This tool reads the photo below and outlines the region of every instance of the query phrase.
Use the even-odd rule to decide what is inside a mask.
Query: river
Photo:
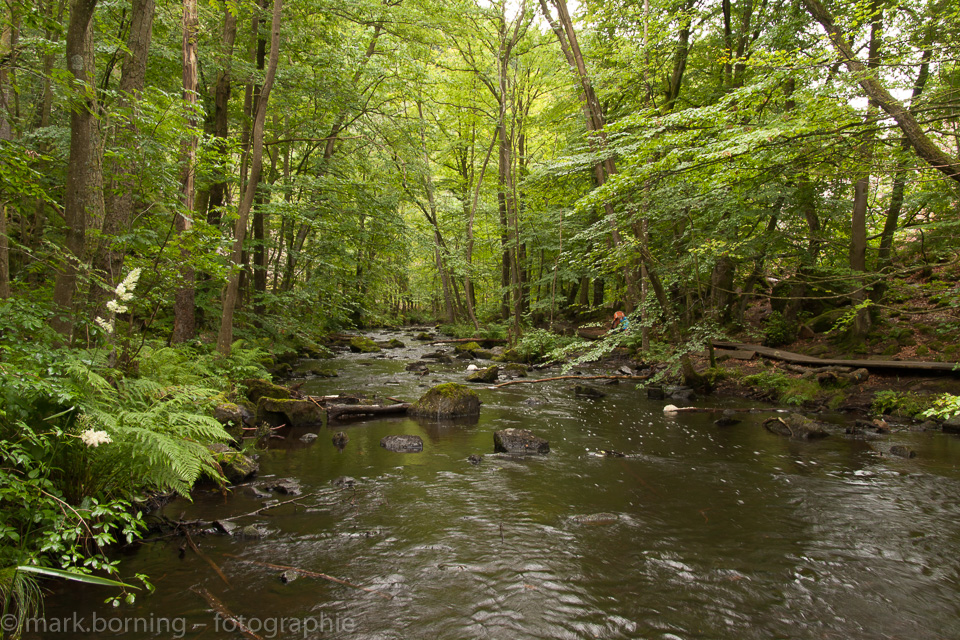
[[[63,584],[47,601],[45,620],[81,620],[76,637],[239,638],[236,621],[218,617],[196,590],[205,589],[262,638],[460,639],[465,638],[848,639],[901,638],[914,640],[960,638],[960,439],[940,433],[899,433],[889,437],[918,451],[914,460],[879,455],[869,442],[836,436],[813,442],[792,441],[766,432],[762,414],[746,414],[740,425],[718,428],[709,414],[663,415],[663,401],[647,400],[634,384],[596,385],[608,395],[599,401],[574,397],[570,381],[478,389],[483,403],[479,419],[443,423],[394,417],[286,433],[259,451],[260,481],[292,476],[302,483],[303,499],[241,520],[262,528],[265,537],[194,536],[207,562],[176,537],[122,550],[123,574],[148,573],[157,592],[115,609],[103,602],[108,589]],[[424,378],[403,368],[434,347],[418,346],[408,332],[378,332],[374,339],[400,338],[410,347],[371,355],[343,354],[332,362],[340,377],[308,380],[302,391],[314,394],[358,392],[414,400],[436,382],[463,381],[467,362],[436,366]],[[210,519],[251,512],[265,505],[249,486],[224,494],[209,487],[197,491],[192,502],[176,499],[161,511],[167,518]],[[493,454],[493,430],[525,427],[550,441],[551,453],[522,459]],[[392,453],[379,446],[381,437],[411,433],[423,437],[423,453]],[[376,593],[305,575],[286,584],[265,564],[291,566],[335,577]],[[342,452],[330,442],[334,431],[346,432],[350,440]],[[710,397],[696,402],[708,406],[744,406]],[[609,448],[629,455],[620,459],[596,455]],[[298,441],[309,430],[321,436],[310,445]],[[335,479],[353,477],[354,486],[336,486]],[[466,460],[471,453],[485,456],[478,466]],[[58,637],[51,631],[27,637]]]

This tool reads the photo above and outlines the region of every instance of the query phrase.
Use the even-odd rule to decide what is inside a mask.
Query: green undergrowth
[[[10,613],[23,616],[30,612],[31,579],[48,573],[19,570],[9,575],[10,568],[25,567],[67,571],[73,574],[118,574],[118,561],[108,559],[105,551],[111,544],[136,539],[144,530],[143,512],[151,494],[173,492],[187,497],[195,481],[204,476],[221,481],[221,471],[205,445],[228,440],[228,435],[211,415],[215,404],[237,390],[237,379],[268,377],[263,367],[264,352],[236,343],[231,357],[222,357],[210,348],[195,345],[172,348],[157,344],[127,346],[119,358],[110,344],[100,349],[78,349],[56,346],[59,338],[49,330],[48,316],[39,310],[3,303],[0,315],[0,575],[0,592]]]
[[[919,418],[932,409],[936,401],[936,397],[931,395],[922,395],[912,392],[901,392],[890,390],[876,392],[871,407],[872,412],[879,415],[892,415],[897,417],[914,418]]]
[[[740,380],[743,384],[755,387],[759,390],[769,393],[773,401],[793,406],[800,406],[807,403],[820,402],[834,409],[842,399],[844,394],[840,391],[822,389],[815,380],[807,380],[799,378],[794,378],[777,372],[766,371],[755,374],[743,376]]]

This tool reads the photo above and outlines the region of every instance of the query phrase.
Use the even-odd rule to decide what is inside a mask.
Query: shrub
[[[792,343],[796,340],[798,329],[797,324],[789,322],[780,312],[774,311],[767,318],[764,328],[764,334],[763,345],[770,347],[777,347]]]
[[[889,390],[876,392],[870,409],[875,413],[883,415],[893,415],[903,417],[915,417],[932,408],[934,400],[931,396],[925,396],[910,392],[900,392]]]

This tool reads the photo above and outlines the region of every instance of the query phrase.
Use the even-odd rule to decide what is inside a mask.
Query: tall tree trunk
[[[232,254],[235,270],[229,279],[223,301],[223,311],[217,345],[218,351],[225,356],[230,354],[233,338],[233,318],[239,291],[239,270],[243,256],[243,241],[250,213],[262,170],[263,136],[268,100],[276,75],[279,58],[280,35],[282,0],[274,0],[271,30],[271,41],[270,56],[263,85],[257,103],[252,134],[251,167],[250,176],[245,186],[240,204],[234,233],[235,237]]]
[[[187,126],[191,131],[183,143],[182,154],[183,165],[181,211],[176,214],[176,228],[182,244],[186,241],[192,226],[192,218],[194,214],[196,189],[195,179],[196,159],[198,141],[195,130],[198,125],[196,111],[198,104],[197,36],[199,26],[197,0],[183,0],[182,40],[182,66],[183,96]],[[195,273],[189,249],[181,244],[180,286],[175,295],[174,322],[171,343],[175,344],[188,341],[195,336]]]
[[[224,9],[224,17],[219,67],[215,86],[213,135],[215,139],[213,143],[219,157],[219,163],[214,170],[214,181],[210,188],[207,211],[207,223],[219,227],[226,196],[227,183],[224,168],[229,159],[229,154],[226,141],[229,134],[229,101],[231,93],[231,75],[234,46],[237,33],[237,18],[228,5]]]
[[[72,78],[70,101],[71,105],[71,125],[70,148],[64,199],[64,218],[66,225],[65,245],[67,253],[58,270],[54,286],[53,300],[59,311],[51,324],[67,341],[72,337],[74,324],[73,305],[78,273],[84,262],[87,218],[99,219],[103,212],[102,174],[96,116],[97,108],[94,65],[92,23],[97,0],[73,0],[67,32],[66,53],[67,69]]]
[[[135,195],[138,191],[138,174],[141,170],[134,151],[131,155],[117,155],[112,164],[113,183],[105,196],[105,211],[102,230],[102,241],[94,256],[94,268],[104,277],[105,287],[93,287],[94,304],[99,308],[113,289],[122,279],[122,269],[125,251],[118,238],[124,235],[132,219],[135,205]],[[136,120],[137,105],[145,83],[146,68],[152,36],[152,28],[155,12],[155,0],[132,0],[130,29],[127,40],[127,50],[122,61],[118,106],[121,111],[127,111],[131,114],[116,133],[116,145],[122,148],[133,149],[137,148],[138,132]]]
[[[591,82],[579,44],[570,14],[565,0],[551,0],[558,13],[559,24],[553,18],[546,4],[546,0],[540,0],[541,10],[557,36],[562,50],[569,64],[575,73],[581,86],[581,105],[585,118],[591,147],[598,151],[604,152],[606,146],[605,121],[601,105]],[[613,157],[608,157],[598,162],[594,167],[594,178],[598,187],[603,186],[608,178],[618,173]],[[628,312],[632,311],[638,299],[632,264],[627,264],[624,269],[623,275],[627,291],[625,306]],[[605,215],[610,226],[610,236],[614,251],[619,250],[622,240],[615,212],[610,202],[605,202],[603,206]]]
[[[866,222],[870,187],[870,173],[874,152],[874,136],[872,130],[879,109],[876,101],[870,99],[865,120],[865,126],[872,131],[866,134],[861,149],[862,174],[855,181],[853,210],[851,223],[850,268],[857,272],[866,272],[867,268],[866,260],[867,238]],[[874,0],[871,4],[872,15],[868,59],[868,69],[875,74],[880,65],[880,35],[882,28],[882,10],[879,5],[879,0]],[[851,337],[857,341],[863,340],[869,332],[872,324],[869,309],[863,308],[858,311],[853,323]],[[866,290],[858,289],[852,297],[855,304],[866,300],[868,296]]]
[[[898,161],[891,192],[890,200],[885,218],[885,223],[880,238],[878,253],[877,270],[882,271],[892,265],[891,253],[894,235],[899,225],[899,216],[903,205],[908,167],[906,160],[902,159]],[[932,49],[928,43],[933,35],[933,28],[927,30],[927,45],[923,52],[921,59],[921,64],[916,81],[913,88],[910,105],[911,113],[914,109],[917,100],[922,94],[929,76],[930,61],[932,56]],[[901,153],[905,154],[909,149],[909,142],[905,137],[901,143]],[[882,283],[880,289],[884,288]]]

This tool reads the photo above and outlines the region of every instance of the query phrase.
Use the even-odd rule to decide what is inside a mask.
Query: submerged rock
[[[259,465],[256,461],[240,452],[235,450],[224,444],[218,443],[207,446],[220,468],[224,476],[230,484],[237,484],[254,476],[259,471]]]
[[[740,423],[741,421],[737,416],[736,412],[725,410],[720,418],[714,421],[714,425],[721,427],[731,426]]]
[[[448,383],[435,386],[426,393],[408,409],[408,415],[441,419],[465,416],[478,415],[480,411],[480,400],[478,395],[466,386],[455,383]]]
[[[494,432],[494,452],[503,452],[513,454],[546,454],[550,450],[548,441],[535,435],[531,431],[524,429],[510,428]]]
[[[304,443],[309,444],[317,440],[319,435],[315,433],[306,433],[299,438],[300,441]]]
[[[905,458],[913,458],[917,456],[916,452],[909,447],[905,445],[893,445],[890,449],[890,454],[893,455]]]
[[[571,516],[570,520],[578,524],[593,525],[607,525],[612,524],[618,521],[620,517],[616,514],[608,513],[596,513],[598,514],[579,515]]]
[[[354,478],[347,476],[341,476],[332,481],[335,487],[343,488],[353,487],[356,481]]]
[[[381,438],[380,445],[390,451],[402,453],[414,453],[423,451],[423,441],[419,436],[411,435],[392,435]]]
[[[471,464],[475,465],[479,465],[484,457],[478,454],[473,454],[468,456],[468,460]]]
[[[279,576],[280,581],[285,584],[292,582],[298,578],[300,574],[295,570],[284,570]]]
[[[470,374],[466,379],[467,382],[482,383],[490,383],[496,381],[499,375],[499,368],[496,364],[492,366],[478,370]]]
[[[593,387],[586,385],[578,385],[580,384],[574,386],[574,392],[576,397],[599,399],[605,397],[605,393]]]
[[[776,417],[770,418],[764,422],[764,426],[770,432],[795,439],[813,439],[822,438],[828,436],[829,434],[820,423],[798,414],[790,414],[785,417]]]
[[[340,449],[343,449],[349,441],[349,438],[345,432],[340,431],[335,434],[332,439],[333,445]]]
[[[653,400],[662,400],[666,398],[665,393],[663,387],[654,385],[650,385],[645,387],[647,398]]]

